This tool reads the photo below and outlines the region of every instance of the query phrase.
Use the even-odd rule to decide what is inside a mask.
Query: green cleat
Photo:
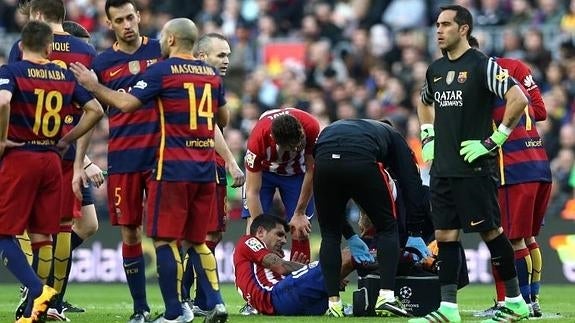
[[[482,323],[505,322],[515,322],[520,321],[524,319],[528,319],[530,313],[529,306],[523,301],[515,303],[510,302],[506,302],[504,307],[497,311],[492,318],[482,321]]]
[[[343,308],[343,306],[340,302],[339,304],[334,304],[328,307],[328,309],[326,313],[327,316],[336,317],[343,317],[345,316]]]
[[[439,309],[428,314],[423,317],[411,319],[407,321],[410,323],[427,323],[431,322],[436,323],[443,323],[452,322],[456,323],[461,322],[461,318],[458,309],[445,307],[440,307]]]

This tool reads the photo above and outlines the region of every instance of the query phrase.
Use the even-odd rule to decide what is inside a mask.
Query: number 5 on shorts
[[[121,194],[120,196],[121,191],[121,187],[115,187],[114,191],[114,195],[115,199],[114,204],[115,206],[119,206],[121,202]]]

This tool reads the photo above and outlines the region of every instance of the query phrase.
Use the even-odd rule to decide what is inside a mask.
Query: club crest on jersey
[[[464,72],[459,72],[458,78],[457,79],[458,83],[464,83],[467,79],[467,71],[462,71]]]
[[[128,63],[129,71],[134,75],[140,73],[140,62],[138,61],[131,61]]]
[[[455,71],[449,71],[447,74],[446,78],[446,82],[449,86],[452,83],[455,77]]]
[[[66,115],[64,119],[65,124],[72,124],[74,120],[73,118],[74,117],[70,115]]]
[[[256,252],[260,250],[264,249],[264,245],[256,238],[253,237],[249,239],[244,243],[253,251]]]

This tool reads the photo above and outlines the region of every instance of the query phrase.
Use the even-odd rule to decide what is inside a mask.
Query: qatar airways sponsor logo
[[[434,99],[438,104],[440,108],[455,107],[463,107],[462,90],[450,90],[448,91],[442,91],[434,93]]]

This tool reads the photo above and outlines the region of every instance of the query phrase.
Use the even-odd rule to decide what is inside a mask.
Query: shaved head
[[[191,50],[198,37],[199,32],[194,22],[187,18],[176,18],[167,22],[164,28],[167,33],[173,35],[177,39],[181,41],[180,47]]]

